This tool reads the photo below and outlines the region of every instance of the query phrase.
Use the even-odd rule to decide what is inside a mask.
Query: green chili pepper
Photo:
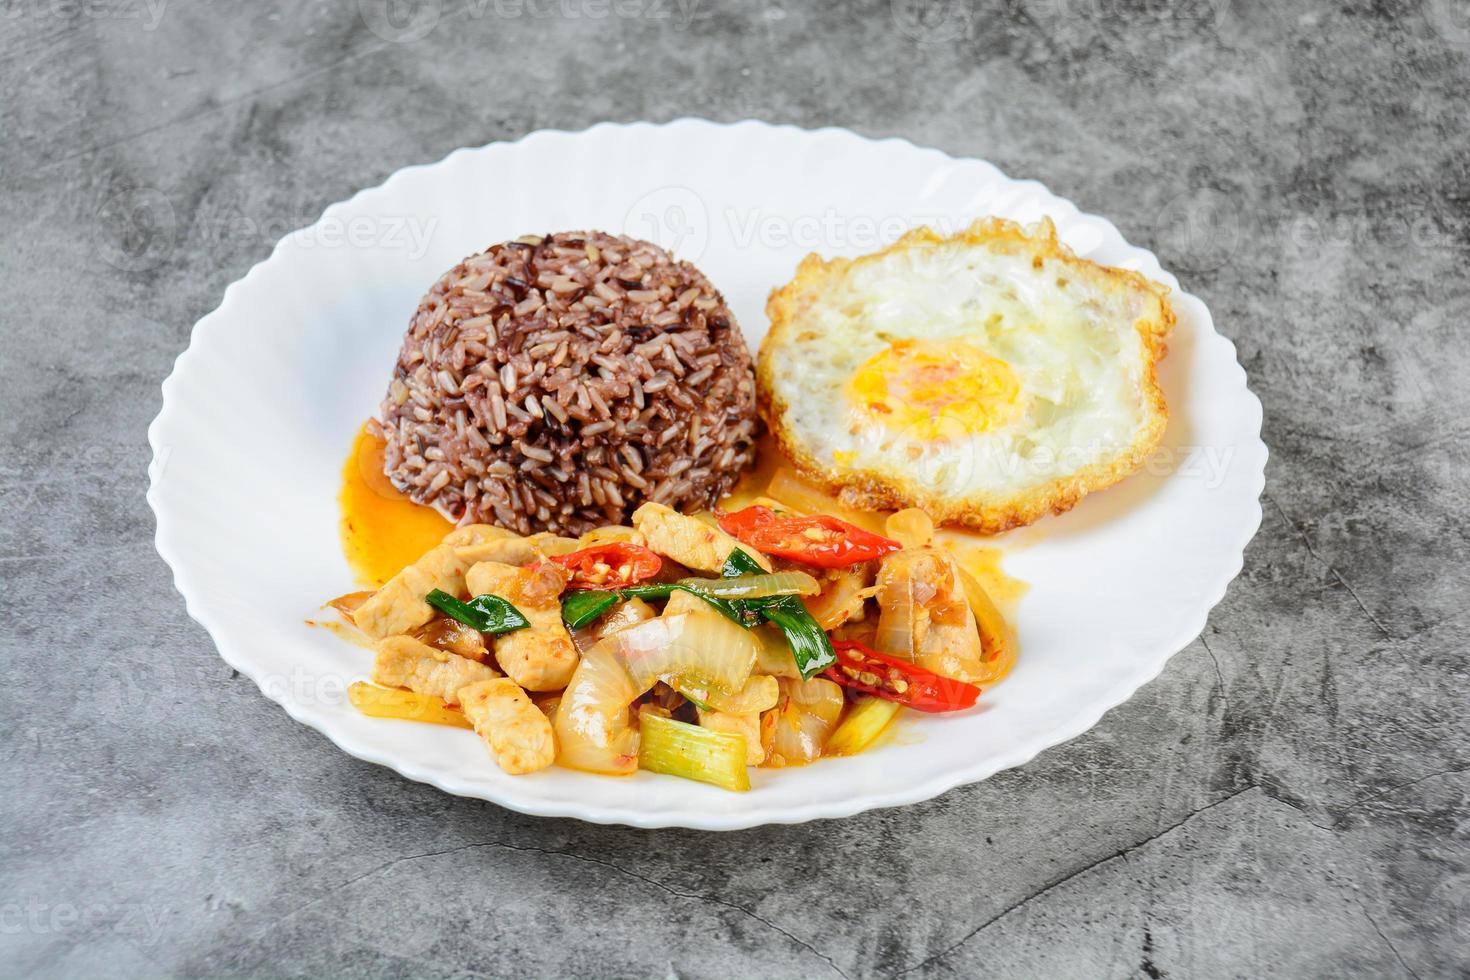
[[[594,621],[614,605],[620,598],[619,593],[610,591],[582,590],[569,592],[563,597],[561,609],[563,621],[569,629],[578,629]]]
[[[475,597],[468,602],[464,602],[436,588],[424,598],[427,603],[447,616],[484,633],[502,634],[529,627],[531,623],[517,608],[505,599],[488,594]]]

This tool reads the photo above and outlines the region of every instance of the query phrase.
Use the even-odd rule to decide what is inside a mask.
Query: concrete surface
[[[860,4],[645,0],[191,3],[175,0],[0,0],[0,357],[0,511],[4,764],[0,771],[0,975],[324,975],[1232,977],[1463,976],[1470,972],[1466,643],[1470,274],[1470,11],[1462,0],[900,0]],[[727,834],[635,831],[529,818],[443,794],[345,756],[226,668],[186,613],[151,545],[144,431],[191,326],[283,233],[401,166],[538,128],[687,114],[846,126],[988,158],[1112,218],[1208,301],[1264,401],[1271,456],[1263,528],[1203,637],[1090,733],[1016,770],[918,806],[839,821]]]

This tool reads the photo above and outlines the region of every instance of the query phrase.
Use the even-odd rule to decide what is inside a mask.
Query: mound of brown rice
[[[412,318],[381,413],[387,445],[385,473],[397,487],[456,521],[493,523],[523,534],[546,530],[576,535],[601,524],[625,523],[633,508],[650,499],[678,509],[710,507],[751,463],[757,431],[754,379],[749,351],[723,298],[698,269],[650,243],[599,232],[571,232],[501,243],[463,261],[432,286]]]

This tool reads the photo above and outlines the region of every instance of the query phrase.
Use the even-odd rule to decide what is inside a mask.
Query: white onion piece
[[[600,641],[617,632],[656,617],[658,613],[640,598],[633,598],[618,603],[612,610],[590,624],[572,632],[572,636],[580,654]]]
[[[885,529],[887,536],[898,541],[906,548],[918,548],[927,546],[933,541],[935,529],[933,521],[926,512],[918,508],[906,508],[889,515],[886,520]]]
[[[679,585],[686,586],[708,595],[726,599],[759,598],[777,595],[815,595],[821,591],[821,586],[814,577],[806,572],[792,570],[770,574],[755,574],[716,579],[702,578],[690,578],[679,580]]]
[[[757,641],[759,649],[756,670],[759,674],[799,679],[800,675],[789,642],[782,631],[774,625],[767,623],[748,631]]]
[[[741,691],[752,671],[759,652],[757,640],[746,630],[712,610],[662,616],[618,632],[602,642],[624,666],[639,692],[649,690],[659,679],[677,677],[687,684],[733,695]]]
[[[877,591],[876,587],[867,584],[871,577],[871,564],[864,563],[845,569],[825,573],[821,581],[822,590],[820,594],[803,600],[808,611],[824,630],[832,630],[863,612],[864,601]]]
[[[740,691],[731,695],[718,690],[691,685],[678,677],[671,678],[669,684],[683,696],[699,705],[715,711],[738,715],[755,714],[771,709],[777,704],[779,697],[779,686],[776,677],[765,675],[752,675]]]
[[[915,556],[920,552],[902,551],[886,557],[881,564],[877,580],[878,623],[874,639],[874,648],[880,652],[912,661],[915,655],[915,632],[921,610],[914,596],[914,576]]]
[[[554,727],[557,743],[557,761],[567,767],[601,773],[624,774],[636,771],[639,733],[631,724],[629,706],[645,689],[636,687],[623,666],[602,643],[585,654],[562,695],[554,715]]]
[[[837,684],[820,676],[805,681],[783,678],[779,680],[781,698],[776,707],[771,747],[766,764],[773,766],[790,766],[808,763],[819,757],[838,721],[844,706],[843,689]]]

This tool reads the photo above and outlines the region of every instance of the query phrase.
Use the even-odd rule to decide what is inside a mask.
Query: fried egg
[[[780,447],[805,475],[855,508],[921,507],[943,522],[995,533],[1068,509],[1089,492],[1109,486],[1137,470],[1162,438],[1168,412],[1155,372],[1174,319],[1165,287],[1133,272],[1081,260],[1058,241],[1049,219],[1027,229],[1000,219],[984,219],[952,238],[919,228],[883,251],[853,260],[806,257],[792,282],[772,293],[767,308],[772,326],[760,349],[757,372],[761,410]]]

